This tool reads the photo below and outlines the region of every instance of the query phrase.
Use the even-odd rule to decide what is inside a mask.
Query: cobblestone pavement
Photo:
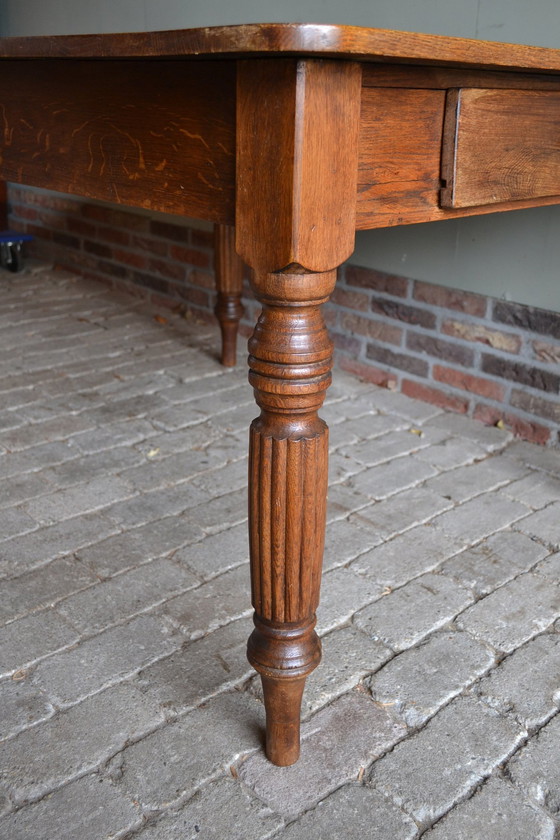
[[[329,526],[319,624],[324,646],[323,664],[307,682],[301,761],[291,768],[275,768],[262,757],[262,698],[243,651],[250,628],[245,486],[247,424],[256,413],[243,364],[229,372],[216,363],[217,331],[60,272],[36,268],[17,276],[1,274],[0,451],[0,839],[5,840],[180,840],[361,838],[380,840],[549,840],[560,835],[560,452],[510,440],[510,435],[337,373],[323,415],[331,427],[332,452]]]

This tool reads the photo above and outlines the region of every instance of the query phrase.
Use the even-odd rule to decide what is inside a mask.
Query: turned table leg
[[[252,595],[256,624],[248,646],[249,660],[262,677],[267,720],[266,751],[271,761],[282,766],[295,762],[299,755],[299,724],[301,700],[306,677],[320,662],[321,646],[315,631],[315,611],[318,605],[325,529],[328,468],[328,427],[317,415],[331,378],[332,348],[319,307],[332,291],[336,275],[334,271],[305,276],[307,299],[295,303],[274,298],[280,277],[273,275],[254,279],[253,287],[264,308],[249,344],[250,379],[262,414],[251,425],[249,462],[250,482],[249,516]],[[281,275],[282,284],[301,284],[302,276]]]
[[[239,323],[244,311],[241,301],[243,274],[243,264],[235,250],[235,228],[228,225],[215,224],[214,229],[215,271],[217,294],[217,302],[214,310],[220,326],[222,340],[221,363],[225,366],[235,366],[236,362],[237,339]]]
[[[331,380],[331,345],[320,310],[335,286],[336,267],[352,253],[354,240],[361,78],[360,66],[351,62],[287,59],[280,62],[265,59],[237,62],[236,250],[252,270],[252,288],[263,309],[249,344],[249,376],[260,411],[250,430],[249,500],[251,579],[255,627],[248,644],[248,658],[262,678],[267,720],[266,753],[274,764],[289,765],[298,759],[300,706],[306,677],[319,664],[321,649],[314,623],[319,594],[326,514],[328,430],[318,413]]]

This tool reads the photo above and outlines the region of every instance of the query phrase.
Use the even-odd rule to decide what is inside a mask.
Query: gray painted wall
[[[308,21],[382,27],[556,47],[560,48],[560,3],[556,0],[348,0],[343,4],[338,0],[231,0],[228,4],[220,0],[45,0],[0,0],[0,33],[6,35],[151,30],[251,22],[286,21]],[[353,262],[400,274],[560,311],[560,206],[360,233]]]

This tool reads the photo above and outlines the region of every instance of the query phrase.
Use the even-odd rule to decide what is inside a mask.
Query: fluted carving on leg
[[[224,366],[234,366],[236,362],[237,339],[239,323],[244,311],[241,301],[243,274],[243,264],[235,250],[235,227],[215,224],[214,230],[215,272],[216,277],[217,297],[214,311],[219,323],[222,338],[221,361]]]
[[[267,712],[267,755],[277,764],[291,764],[299,755],[299,713],[305,677],[320,663],[320,642],[315,632],[315,612],[318,604],[325,528],[328,467],[328,427],[317,415],[331,378],[332,348],[319,307],[334,286],[334,271],[319,275],[281,274],[284,289],[290,288],[294,298],[308,296],[303,301],[275,300],[274,292],[279,276],[267,275],[253,286],[264,307],[249,346],[250,378],[261,413],[250,428],[250,544],[253,605],[255,609],[255,628],[248,645],[249,660],[262,676]]]

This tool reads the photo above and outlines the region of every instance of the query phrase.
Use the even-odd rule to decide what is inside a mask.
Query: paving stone
[[[500,456],[493,456],[472,464],[464,466],[439,474],[435,477],[428,480],[426,487],[456,502],[463,502],[481,494],[505,485],[512,486],[517,482],[515,480],[526,474],[526,468],[511,460]],[[505,495],[510,496],[507,486],[503,490]],[[514,483],[508,485],[508,481]]]
[[[417,455],[418,459],[425,462],[438,469],[445,470],[454,469],[474,462],[485,457],[487,453],[486,448],[479,443],[463,438],[451,437],[446,440],[441,441],[419,451]]]
[[[413,455],[408,455],[362,471],[345,482],[348,487],[370,499],[380,500],[385,499],[397,493],[415,486],[432,476],[436,474],[436,470],[427,464],[420,461]]]
[[[42,422],[27,425],[4,433],[2,443],[9,451],[14,452],[27,449],[45,443],[61,440],[85,431],[91,430],[95,422],[79,415],[67,415]]]
[[[560,614],[560,585],[553,585],[543,577],[530,573],[526,573],[519,576],[479,601],[464,612],[457,620],[458,625],[478,638],[491,644],[498,649],[508,653],[549,627]]]
[[[343,784],[356,778],[371,761],[384,753],[405,734],[405,728],[363,694],[355,691],[340,698],[307,721],[302,728],[301,754],[297,763],[288,767],[274,767],[261,752],[247,759],[238,768],[239,778],[250,788],[273,810],[289,818],[301,814]]]
[[[209,498],[221,495],[225,487],[229,491],[242,490],[246,489],[248,481],[248,459],[245,457],[220,468],[203,473],[193,478],[192,484],[203,492]]]
[[[79,776],[92,771],[122,748],[124,744],[140,737],[162,722],[162,716],[138,690],[126,685],[119,685],[55,715],[52,719],[24,731],[14,738],[0,744],[0,787],[8,791],[17,804],[37,799]]]
[[[130,484],[115,476],[104,476],[78,486],[58,491],[27,502],[24,507],[28,514],[40,524],[45,525],[57,523],[62,520],[101,509],[130,496],[132,492]]]
[[[108,771],[123,794],[139,802],[148,810],[159,810],[192,795],[198,787],[216,777],[243,754],[252,752],[260,747],[264,711],[260,703],[246,694],[234,692],[214,698],[202,707],[191,712],[177,722],[172,723],[124,749],[109,765]]]
[[[0,542],[31,532],[37,528],[37,522],[22,509],[18,508],[7,508],[2,511],[1,516],[2,525],[0,533]]]
[[[0,481],[0,508],[11,506],[52,491],[54,486],[42,475],[33,473],[15,477],[13,476],[8,480]]]
[[[250,597],[250,574],[248,565],[243,565],[214,578],[200,586],[165,602],[159,612],[190,639],[196,639],[229,622],[252,612]]]
[[[138,837],[144,840],[210,840],[258,840],[270,837],[283,823],[279,816],[264,808],[259,800],[252,796],[232,779],[223,778],[202,787],[179,811],[168,812],[154,824],[150,824]]]
[[[369,522],[384,539],[388,539],[393,536],[431,519],[451,507],[451,503],[437,494],[422,488],[416,488],[399,493],[395,496],[361,509],[359,513],[359,521]],[[453,538],[456,534],[450,534]]]
[[[167,718],[173,718],[193,708],[217,693],[227,690],[247,679],[253,672],[247,661],[247,640],[253,629],[253,621],[243,617],[193,642],[184,642],[179,650],[140,671],[133,683],[144,693],[160,705]]]
[[[137,528],[165,517],[180,515],[202,503],[206,497],[204,493],[190,482],[178,486],[143,493],[104,509],[105,516],[123,528]]]
[[[546,447],[537,447],[529,443],[515,440],[507,449],[507,457],[512,458],[523,463],[533,469],[538,469],[550,473],[557,478],[560,477],[560,451]]]
[[[485,493],[440,515],[434,520],[434,524],[453,537],[464,540],[468,544],[472,544],[510,525],[523,517],[527,517],[528,509],[519,503],[505,499],[497,494]]]
[[[328,490],[327,503],[327,525],[337,520],[348,518],[352,514],[366,507],[370,506],[370,499],[366,496],[358,493],[344,483],[338,483],[330,486]],[[365,522],[363,526],[373,532],[371,523]],[[383,537],[377,536],[377,542],[381,541]]]
[[[0,588],[0,623],[20,617],[35,610],[51,606],[63,597],[87,587],[97,582],[97,578],[75,558],[65,558],[53,561],[47,565],[28,573],[4,582]]]
[[[239,565],[246,564],[249,559],[248,525],[244,522],[225,531],[212,535],[206,536],[203,540],[179,549],[174,555],[175,560],[186,564],[201,580],[208,580]]]
[[[342,447],[341,452],[350,456],[366,467],[371,467],[413,453],[430,445],[428,441],[412,433],[406,428],[396,431],[390,431],[383,434],[380,432],[386,430],[382,427],[391,428],[390,419],[382,415],[376,415],[372,417],[379,417],[377,424],[381,430],[376,437],[372,437],[356,445]],[[366,418],[360,418],[354,422],[350,421],[336,427],[338,437],[345,433],[352,439],[368,438],[365,427],[360,435],[353,430],[366,426]],[[371,422],[368,417],[367,422]]]
[[[429,826],[475,789],[490,772],[507,758],[524,736],[524,732],[512,722],[503,718],[483,704],[471,698],[457,698],[432,719],[422,730],[394,748],[393,752],[374,763],[371,773],[371,781],[377,789],[389,797],[419,822],[421,826]]]
[[[394,591],[357,613],[354,618],[354,624],[371,638],[381,640],[395,651],[404,650],[419,642],[428,634],[441,628],[473,601],[473,596],[468,590],[443,576],[432,574],[425,574]]]
[[[556,583],[560,582],[560,552],[558,552],[537,564],[534,570],[535,572],[544,576],[550,579]]]
[[[376,791],[362,785],[352,783],[343,786],[318,804],[313,810],[306,813],[298,820],[289,825],[281,834],[282,840],[323,840],[334,837],[343,837],[347,840],[362,840],[367,837],[373,837],[377,840],[413,840],[417,835],[417,828],[415,823],[385,797]]]
[[[350,477],[363,470],[363,466],[348,455],[345,455],[340,452],[334,451],[329,454],[329,485],[335,484],[346,480]]]
[[[107,840],[121,835],[123,831],[141,826],[142,820],[138,807],[120,795],[111,783],[94,774],[65,786],[37,803],[22,809],[0,821],[0,836],[10,840],[50,840],[55,837],[59,840]]]
[[[474,690],[480,698],[503,713],[512,712],[523,726],[529,730],[533,730],[544,723],[560,706],[560,634],[543,634],[517,649],[486,677],[478,682]]]
[[[392,707],[404,720],[407,725],[414,728],[422,725],[442,707],[495,664],[495,656],[490,650],[467,634],[450,631],[441,631],[434,634],[417,646],[399,654],[365,682],[378,702]]]
[[[177,641],[171,638],[161,622],[150,616],[143,616],[132,620],[125,625],[113,628],[83,642],[77,647],[52,656],[37,665],[31,679],[33,684],[43,689],[52,703],[58,707],[74,703],[111,685],[121,681],[135,672],[171,652],[177,647]]]
[[[557,817],[560,813],[560,764],[558,760],[560,749],[560,715],[557,715],[510,760],[506,768],[509,777],[536,803],[543,807],[550,813]]]
[[[75,642],[79,635],[75,628],[52,610],[48,610],[39,614],[27,616],[17,620],[0,628],[0,676],[4,676],[22,668],[27,665]]]
[[[189,448],[190,442],[186,441],[187,452],[180,450],[173,455],[169,455],[167,448],[162,449],[162,441],[158,438],[149,441],[144,458],[151,452],[155,453],[152,459],[123,472],[122,477],[131,482],[135,489],[146,492],[157,489],[190,482],[193,477],[210,469],[225,463],[225,457],[214,451],[213,447],[194,451]]]
[[[553,821],[541,812],[532,807],[520,793],[508,782],[492,776],[467,802],[459,804],[432,829],[423,835],[423,840],[472,840],[478,837],[485,837],[498,840],[555,840],[555,827]]]
[[[51,526],[40,528],[28,534],[0,543],[0,577],[17,575],[45,565],[55,559],[81,549],[115,532],[117,527],[98,513],[76,517]]]
[[[545,507],[553,501],[560,501],[560,481],[549,474],[533,471],[529,475],[502,488],[502,494],[508,497],[524,503],[534,509]]]
[[[442,409],[433,405],[408,397],[401,393],[383,388],[376,388],[373,392],[366,397],[378,411],[382,411],[392,414],[396,414],[411,421],[423,424],[432,418],[443,414]]]
[[[427,420],[425,424],[427,428],[441,429],[458,436],[465,438],[485,447],[488,452],[503,450],[513,438],[511,431],[499,429],[497,427],[487,426],[461,415],[441,412],[438,416]]]
[[[22,452],[9,452],[0,459],[0,477],[4,479],[13,476],[19,477],[23,474],[40,470],[41,468],[63,463],[76,457],[77,453],[76,448],[66,441],[55,441],[51,443],[42,444]]]
[[[209,534],[218,532],[247,520],[248,512],[247,492],[245,488],[243,491],[238,490],[232,493],[228,493],[208,501],[190,510],[188,514],[189,520]]]
[[[526,534],[546,544],[553,550],[558,551],[560,548],[560,502],[554,502],[543,509],[532,514],[516,525],[516,528]]]
[[[145,563],[202,538],[203,534],[202,530],[188,518],[184,517],[166,517],[140,527],[128,530],[124,533],[119,533],[85,548],[77,547],[77,556],[100,577],[107,577]],[[112,522],[113,531],[118,527]]]
[[[145,564],[101,583],[96,586],[70,596],[58,604],[56,608],[61,615],[82,633],[87,634],[98,632],[129,617],[139,614],[163,602],[174,595],[198,584],[197,580],[191,572],[178,564],[168,559],[160,559]]]
[[[413,528],[359,556],[351,565],[351,569],[358,574],[370,577],[387,587],[396,587],[419,575],[436,569],[445,559],[461,550],[462,544],[429,523]]]
[[[355,611],[381,597],[384,591],[384,586],[373,580],[360,577],[348,569],[340,568],[324,574],[321,583],[321,598],[319,607],[317,611],[317,630],[319,634],[323,634],[345,623],[351,618]]]
[[[0,680],[0,707],[2,711],[0,718],[0,740],[9,737],[41,720],[45,720],[54,714],[54,710],[45,694],[38,688],[30,684],[28,679],[19,679],[20,674],[16,674],[18,679],[6,679]]]
[[[146,439],[155,434],[155,427],[148,421],[144,419],[130,419],[123,421],[107,424],[73,436],[72,443],[79,449],[82,454],[92,454],[100,451],[123,446],[130,446]]]
[[[402,418],[371,411],[357,416],[353,414],[342,422],[334,425],[331,431],[331,445],[336,449],[341,448],[341,452],[355,458],[359,463],[366,464],[369,460],[369,466],[387,459],[380,457],[380,451],[373,441],[379,437],[386,442],[387,448],[395,451],[390,457],[396,456],[404,450],[410,451],[411,442],[407,430],[411,424]],[[351,447],[356,451],[356,455],[352,455]]]
[[[378,545],[381,539],[374,531],[373,527],[365,523],[361,523],[351,516],[347,519],[340,519],[333,522],[328,526],[324,552],[323,569],[327,571],[345,565],[358,556]]]
[[[488,594],[517,575],[529,569],[548,552],[543,546],[515,531],[503,531],[487,538],[477,545],[456,555],[442,564],[439,571],[452,577],[464,586],[471,588],[478,597]]]

